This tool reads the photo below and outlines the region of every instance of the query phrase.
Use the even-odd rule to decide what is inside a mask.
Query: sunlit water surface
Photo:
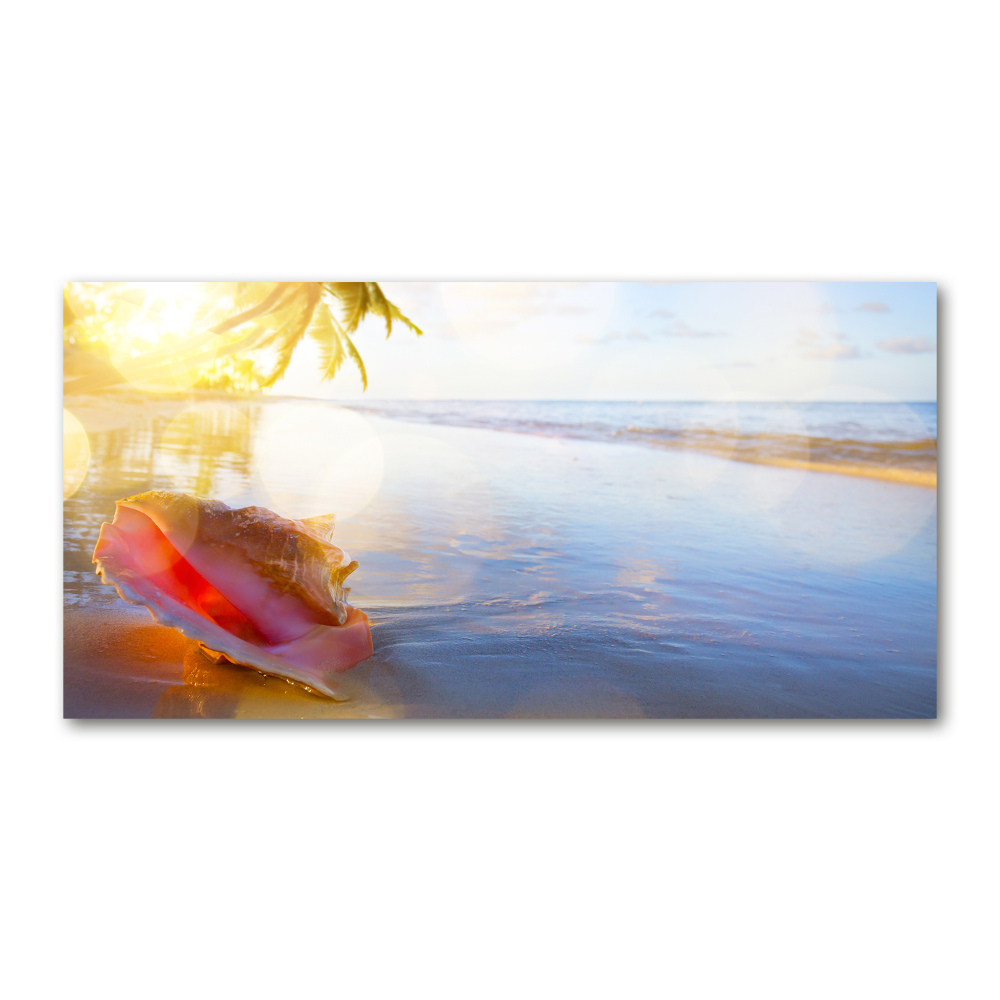
[[[936,711],[936,491],[849,476],[756,465],[580,434],[532,433],[428,421],[413,413],[344,409],[318,401],[200,402],[189,400],[164,416],[139,407],[117,430],[92,430],[83,404],[77,410],[90,439],[91,461],[82,485],[65,504],[66,708],[68,715],[448,716],[933,716]],[[112,519],[115,500],[148,489],[172,489],[222,498],[234,506],[257,502],[294,517],[333,511],[340,515],[335,540],[360,562],[350,599],[370,615],[376,654],[350,674],[353,698],[340,706],[248,669],[209,665],[187,641],[152,623],[145,611],[129,608],[93,574],[91,555],[102,521]],[[88,623],[127,610],[127,639],[83,665]]]

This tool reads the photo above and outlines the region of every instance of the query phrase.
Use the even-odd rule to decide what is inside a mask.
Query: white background
[[[997,691],[996,618],[997,179],[995,27],[982,4],[856,3],[552,4],[502,4],[23,4],[5,13],[3,201],[5,659],[3,868],[9,996],[131,997],[397,996],[972,997],[995,995]],[[66,722],[61,717],[58,462],[60,285],[65,279],[136,278],[766,278],[938,280],[941,288],[941,719],[892,723],[493,723],[364,725]]]

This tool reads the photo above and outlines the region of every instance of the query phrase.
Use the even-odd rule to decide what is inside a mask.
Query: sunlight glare
[[[121,294],[106,327],[110,360],[132,386],[151,392],[176,392],[188,389],[201,377],[221,343],[209,342],[207,358],[203,337],[204,331],[198,321],[198,287],[193,282],[130,283]],[[162,358],[153,370],[142,366],[145,361]]]

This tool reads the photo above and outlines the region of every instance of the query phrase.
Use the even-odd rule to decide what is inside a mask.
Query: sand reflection
[[[183,657],[183,684],[169,688],[160,697],[152,711],[155,718],[327,719],[332,718],[395,718],[404,715],[398,700],[383,689],[394,686],[381,677],[378,692],[369,682],[372,668],[369,662],[342,674],[341,687],[345,701],[335,701],[311,693],[302,686],[238,665],[214,662],[211,656],[192,644]]]
[[[245,488],[249,472],[249,457],[252,447],[255,413],[220,402],[206,402],[187,407],[171,420],[161,434],[153,463],[154,476],[169,479],[172,490],[227,500],[241,493]]]
[[[168,489],[217,497],[230,497],[246,487],[252,473],[251,460],[258,406],[207,402],[184,406],[182,400],[167,408],[166,414],[134,405],[130,399],[113,397],[106,406],[116,402],[127,418],[107,425],[92,417],[85,400],[81,409],[81,420],[90,440],[91,462],[88,491],[119,498],[150,488]]]

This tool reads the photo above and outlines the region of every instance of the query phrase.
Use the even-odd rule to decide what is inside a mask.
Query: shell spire
[[[324,541],[331,541],[334,532],[336,519],[335,514],[329,513],[330,514],[319,515],[301,519],[299,523],[314,530],[317,536]]]

